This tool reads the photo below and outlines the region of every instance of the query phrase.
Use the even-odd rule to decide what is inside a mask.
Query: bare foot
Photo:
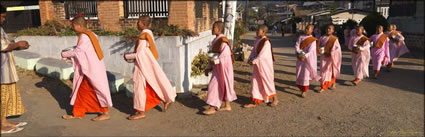
[[[258,106],[255,104],[246,104],[242,107],[247,108],[252,108]]]
[[[225,107],[218,109],[218,111],[231,111],[232,110],[231,107]]]
[[[66,120],[75,119],[82,119],[82,117],[75,117],[71,115],[63,115],[62,118]]]
[[[109,120],[110,119],[110,115],[105,113],[92,119],[90,120],[94,121],[98,121]]]
[[[216,113],[216,112],[215,108],[211,107],[209,109],[202,112],[203,114],[207,115],[211,115]]]
[[[274,107],[278,105],[279,101],[275,99],[276,100],[272,100],[274,101],[269,105],[272,107]]]
[[[19,124],[8,121],[4,120],[4,122],[3,120],[1,125],[5,127],[15,127]]]
[[[355,86],[357,86],[358,85],[360,81],[353,80],[355,81],[352,81]]]
[[[305,98],[306,96],[306,92],[302,92],[301,95],[302,98]]]
[[[333,90],[336,89],[336,84],[332,84],[331,88],[329,89]]]
[[[128,120],[135,120],[142,119],[146,117],[143,113],[135,113],[137,114],[127,117]]]
[[[321,89],[317,92],[320,93],[321,93],[325,91],[324,89]]]
[[[164,103],[164,107],[163,112],[166,112],[167,111],[170,104],[171,103]]]

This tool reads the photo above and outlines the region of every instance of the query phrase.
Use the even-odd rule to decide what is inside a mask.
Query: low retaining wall
[[[178,93],[186,92],[192,89],[192,78],[190,78],[191,67],[191,63],[194,57],[198,54],[199,50],[207,51],[207,45],[212,41],[215,36],[211,35],[211,31],[207,31],[205,32],[201,32],[199,37],[183,38],[179,36],[169,36],[155,37],[155,41],[159,56],[158,62],[166,74],[173,86],[175,86]],[[119,73],[125,76],[126,81],[132,78],[134,66],[134,64],[125,62],[123,59],[123,53],[133,51],[135,42],[129,43],[122,41],[120,37],[114,36],[99,36],[99,40],[104,56],[104,60],[106,68],[109,71]],[[77,44],[78,36],[65,36],[61,37],[55,36],[21,36],[15,39],[16,41],[25,40],[29,42],[31,47],[25,51],[41,54],[40,55],[44,58],[52,58],[61,59],[61,51],[66,48],[74,46]]]

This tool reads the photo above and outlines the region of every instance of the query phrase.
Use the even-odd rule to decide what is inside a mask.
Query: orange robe
[[[92,86],[88,80],[86,76],[85,75],[82,81],[78,90],[79,91],[77,94],[76,99],[73,110],[73,116],[78,117],[84,117],[85,113],[90,112],[88,113],[106,112],[108,111],[108,107],[101,107],[95,92]]]
[[[149,82],[146,82],[146,90],[145,88],[146,94],[146,99],[145,110],[138,110],[136,109],[137,112],[141,112],[149,110],[160,104],[162,100],[161,100],[155,92],[153,88],[147,83]]]

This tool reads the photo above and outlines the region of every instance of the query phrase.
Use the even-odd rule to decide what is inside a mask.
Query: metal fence
[[[68,19],[72,18],[77,15],[80,14],[84,15],[86,17],[93,17],[97,18],[98,14],[97,8],[96,1],[65,1],[64,5],[65,9],[66,19]]]
[[[167,18],[169,14],[169,1],[171,0],[124,0],[123,2],[124,10],[124,14],[125,18],[136,18],[142,15],[147,15],[153,18]]]

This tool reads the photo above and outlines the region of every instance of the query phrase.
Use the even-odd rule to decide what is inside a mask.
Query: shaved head
[[[263,32],[267,33],[268,29],[267,25],[260,25],[258,29],[262,30]]]
[[[151,20],[150,16],[144,15],[142,16],[140,16],[138,21],[142,23],[146,26],[149,26],[151,24]]]
[[[314,29],[314,25],[311,24],[307,25],[306,29],[307,28],[309,28]]]
[[[215,23],[214,21],[213,27],[218,27],[216,28],[220,29],[220,30],[223,34],[224,28],[224,23],[221,21],[216,21]]]
[[[74,17],[72,20],[72,24],[79,25],[85,27],[87,26],[87,23],[84,17],[85,16],[76,16],[78,17]]]

